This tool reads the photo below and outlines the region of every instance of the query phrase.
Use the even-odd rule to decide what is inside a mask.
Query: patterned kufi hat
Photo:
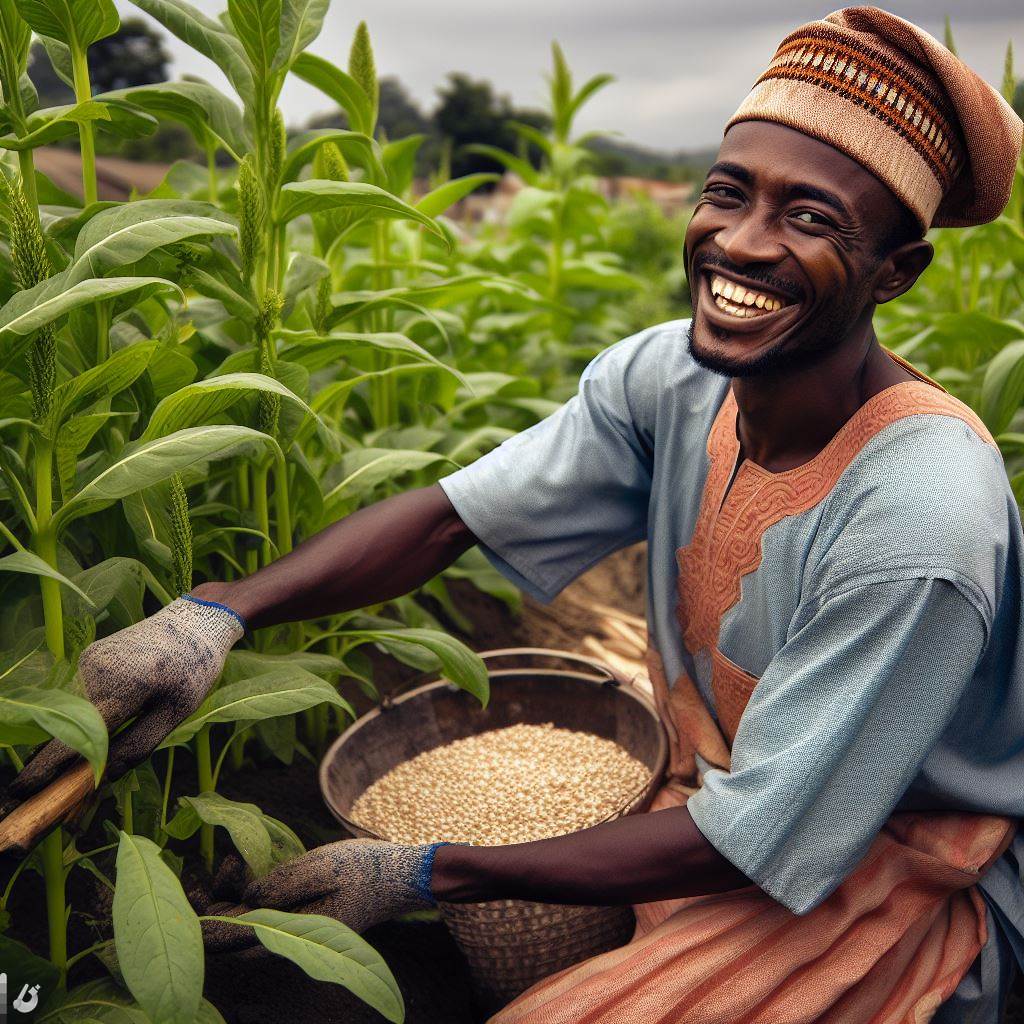
[[[917,218],[923,226],[969,226],[997,218],[1008,201],[1022,141],[1022,121],[997,92],[936,39],[910,22],[874,7],[850,7],[800,27],[782,41],[772,61],[726,126],[749,120],[775,121],[825,142],[851,157],[878,177]]]

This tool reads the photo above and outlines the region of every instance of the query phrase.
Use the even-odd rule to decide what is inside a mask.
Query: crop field
[[[521,596],[473,550],[416,594],[356,612],[256,633],[234,649],[214,690],[147,761],[113,783],[100,781],[108,750],[108,728],[76,678],[77,657],[92,641],[145,617],[200,582],[248,575],[333,521],[388,494],[433,482],[557,409],[595,353],[644,326],[688,314],[680,264],[683,225],[645,202],[604,199],[574,123],[581,108],[609,79],[577,82],[557,45],[548,79],[550,132],[518,124],[523,147],[516,154],[477,146],[524,182],[501,225],[468,227],[450,216],[454,205],[498,176],[435,174],[425,194],[412,188],[419,137],[385,139],[377,132],[378,86],[369,31],[360,25],[344,69],[306,51],[320,31],[327,0],[229,0],[224,16],[212,18],[181,0],[135,0],[135,4],[225,72],[233,95],[193,80],[92,94],[86,52],[120,25],[112,0],[0,0],[0,220],[0,757],[6,780],[43,741],[56,737],[88,759],[101,790],[74,833],[59,827],[26,855],[0,863],[0,961],[12,976],[41,985],[39,1020],[186,1023],[225,1019],[204,994],[201,924],[182,883],[233,847],[256,875],[303,851],[293,823],[223,794],[225,779],[304,761],[309,776],[329,743],[378,692],[384,659],[447,678],[485,702],[488,678],[479,657],[451,632],[469,625],[450,584],[466,580],[516,614]],[[1024,176],[1019,167],[1012,205],[993,225],[935,235],[937,258],[917,288],[878,316],[881,340],[975,407],[1000,442],[1017,495],[1024,496]],[[316,979],[340,984],[392,1022],[404,1020],[403,995],[384,957],[360,936],[329,920],[260,909],[236,920],[270,950]],[[176,162],[157,189],[124,203],[97,201],[96,136],[133,139],[168,121],[185,126],[207,157],[206,164]],[[286,132],[277,99],[289,74],[311,83],[346,114],[348,128]],[[67,138],[81,146],[84,202],[34,170],[33,150]],[[25,67],[34,32],[77,99],[67,106],[39,110]],[[75,878],[88,876],[109,897],[97,907],[74,905]]]

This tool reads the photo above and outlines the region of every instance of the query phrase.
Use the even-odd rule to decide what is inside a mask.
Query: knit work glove
[[[182,595],[154,615],[91,644],[81,654],[78,665],[87,697],[97,708],[110,732],[135,716],[135,721],[111,741],[107,762],[107,779],[114,779],[144,760],[178,724],[198,708],[223,668],[227,652],[245,632],[244,621],[225,605]],[[10,784],[0,803],[0,817],[62,773],[81,755],[61,742],[54,739],[42,747]]]
[[[435,851],[445,843],[410,846],[368,839],[354,839],[324,845],[276,868],[262,878],[249,882],[242,892],[242,904],[229,909],[222,906],[215,912],[232,916],[260,907],[332,917],[359,932],[404,913],[436,906],[431,890],[431,877]],[[254,942],[251,930],[222,922],[203,921],[203,935],[207,948],[217,950],[236,949]]]

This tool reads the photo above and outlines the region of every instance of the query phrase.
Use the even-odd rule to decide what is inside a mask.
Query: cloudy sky
[[[577,123],[580,129],[610,129],[635,142],[666,149],[697,148],[717,143],[722,126],[770,58],[778,41],[795,26],[828,13],[832,5],[809,0],[522,0],[335,0],[320,36],[310,50],[344,65],[351,36],[358,21],[365,18],[371,31],[379,74],[397,74],[425,110],[432,108],[436,88],[453,69],[488,79],[520,105],[543,105],[551,39],[561,42],[579,82],[598,72],[611,72],[617,79],[589,104]],[[950,13],[960,56],[995,85],[1000,81],[1006,41],[1014,40],[1020,75],[1024,76],[1024,4],[1017,0],[890,0],[887,8],[941,37],[944,14]],[[312,113],[330,108],[330,102],[310,86],[294,80],[286,84],[281,103],[289,125],[301,126]],[[167,44],[174,57],[174,74],[192,73],[228,88],[213,65],[171,36]],[[202,11],[214,14],[225,6],[224,0],[192,0]],[[117,0],[123,15],[139,12],[126,0]]]

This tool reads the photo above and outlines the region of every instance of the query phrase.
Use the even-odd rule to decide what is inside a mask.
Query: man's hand
[[[242,892],[242,905],[217,909],[210,907],[208,911],[232,916],[260,907],[332,917],[358,932],[402,914],[435,906],[430,884],[435,845],[407,846],[374,840],[356,839],[341,841],[319,847],[275,869],[262,878],[249,882]],[[217,921],[203,921],[203,935],[207,948],[215,950],[236,949],[253,941],[251,930]]]
[[[181,596],[154,615],[90,645],[80,656],[79,668],[88,698],[97,707],[109,731],[113,731],[135,716],[135,721],[112,740],[107,763],[107,778],[114,779],[144,760],[178,724],[197,709],[221,672],[228,651],[245,632],[240,618],[227,608]],[[0,803],[0,818],[10,812],[16,805],[51,782],[80,755],[56,739],[43,747],[10,784]]]

